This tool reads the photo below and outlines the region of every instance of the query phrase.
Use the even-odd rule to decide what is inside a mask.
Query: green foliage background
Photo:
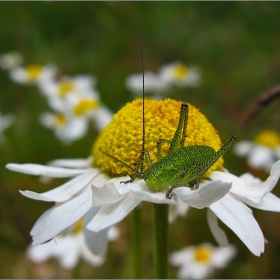
[[[157,71],[161,65],[180,60],[190,65],[198,65],[202,71],[203,85],[198,88],[174,90],[169,97],[189,102],[201,109],[219,132],[223,141],[239,130],[239,125],[245,111],[249,109],[253,100],[279,83],[280,53],[280,2],[65,2],[47,2],[0,2],[0,53],[16,50],[22,53],[27,63],[53,63],[58,66],[60,75],[94,74],[98,80],[97,88],[101,94],[102,100],[114,113],[134,97],[124,86],[124,79],[130,74],[140,72],[139,40],[135,15],[139,14],[143,40],[144,65],[146,70]],[[5,133],[6,140],[0,147],[0,203],[1,207],[0,238],[0,278],[133,278],[131,254],[131,215],[120,223],[121,238],[109,246],[106,263],[97,269],[82,262],[71,272],[61,269],[55,260],[39,265],[32,264],[25,256],[25,250],[30,241],[29,231],[36,220],[44,211],[50,208],[51,204],[29,200],[21,196],[17,191],[26,189],[41,192],[57,186],[63,181],[53,180],[48,186],[40,183],[38,178],[5,170],[5,163],[44,163],[57,158],[83,158],[88,156],[97,133],[93,128],[85,137],[69,146],[64,146],[54,136],[52,132],[39,124],[38,117],[41,112],[48,110],[47,102],[34,86],[25,86],[12,83],[6,71],[0,70],[0,109],[2,113],[13,112],[17,120]],[[238,246],[238,255],[226,269],[217,273],[216,278],[278,278],[280,274],[280,214],[254,210],[254,214],[269,242],[263,255],[259,258],[252,255],[241,241],[225,226],[230,242]],[[170,252],[191,244],[197,244],[206,241],[216,244],[209,230],[206,220],[206,211],[191,209],[187,216],[176,221],[169,229]],[[239,139],[251,139],[262,129],[273,129],[279,132],[279,100],[263,110],[247,128],[239,134]],[[143,226],[142,230],[143,246],[143,277],[153,277],[150,205],[143,203]],[[231,151],[225,155],[226,166],[231,172],[239,175],[249,170],[244,160],[234,157]],[[170,266],[170,277],[176,277],[176,269]],[[274,193],[280,195],[279,184]],[[266,178],[267,174],[257,173],[262,178]]]

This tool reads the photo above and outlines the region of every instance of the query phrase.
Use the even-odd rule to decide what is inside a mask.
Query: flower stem
[[[168,216],[168,205],[164,204],[157,204],[153,203],[153,213],[154,247],[154,256],[155,274],[156,278],[167,278],[168,257],[167,252],[167,246]]]
[[[142,260],[141,241],[141,233],[140,235],[141,229],[141,211],[139,207],[136,207],[133,212],[133,262],[134,274],[134,278],[141,278],[142,266]]]

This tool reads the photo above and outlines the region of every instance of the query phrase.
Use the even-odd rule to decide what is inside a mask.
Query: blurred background
[[[0,2],[0,54],[15,50],[23,55],[25,63],[53,64],[57,66],[59,75],[75,76],[79,74],[94,75],[97,80],[96,88],[99,92],[102,103],[115,113],[127,102],[133,100],[134,96],[125,86],[125,80],[129,75],[141,72],[139,40],[135,15],[139,15],[143,44],[144,69],[156,72],[163,65],[177,61],[199,67],[202,81],[200,87],[174,88],[167,97],[188,102],[199,108],[218,131],[223,142],[231,135],[237,133],[244,113],[251,108],[253,100],[280,83],[280,2],[212,2],[59,2],[45,2],[36,3],[31,2]],[[88,158],[98,131],[92,126],[84,137],[68,145],[63,145],[52,131],[42,126],[39,121],[40,113],[48,110],[48,104],[35,85],[26,86],[12,82],[6,70],[0,70],[0,110],[3,114],[12,113],[15,119],[13,125],[3,132],[4,139],[0,147],[0,201],[1,209],[0,232],[0,278],[133,278],[130,244],[132,219],[130,215],[118,225],[122,235],[117,241],[110,243],[105,264],[95,269],[81,260],[72,272],[62,269],[55,259],[42,264],[35,264],[26,258],[25,251],[31,240],[29,232],[38,217],[53,205],[28,199],[20,195],[17,190],[46,191],[59,185],[63,181],[56,179],[45,185],[36,177],[5,170],[6,163],[34,163],[45,164],[51,160],[62,158]],[[224,269],[214,275],[218,278],[278,278],[280,274],[280,214],[254,210],[254,214],[268,242],[264,254],[256,258],[231,230],[221,224],[228,236],[230,243],[236,245],[238,250],[236,258]],[[186,217],[177,219],[169,228],[169,248],[170,252],[207,241],[216,244],[210,232],[206,219],[206,210],[191,209]],[[264,109],[238,136],[239,140],[252,139],[261,131],[269,129],[279,131],[279,99]],[[151,205],[143,203],[143,227],[141,232],[143,240],[143,277],[153,277],[152,256]],[[263,171],[250,170],[245,159],[235,156],[231,149],[225,156],[225,167],[232,173],[238,175],[250,171],[264,180],[268,175]],[[169,277],[176,277],[177,269],[170,266]],[[272,193],[280,196],[279,183]]]

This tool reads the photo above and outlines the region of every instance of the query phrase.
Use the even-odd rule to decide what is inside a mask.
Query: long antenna
[[[143,173],[144,169],[144,162],[145,144],[145,120],[144,122],[145,111],[144,96],[145,98],[144,83],[144,67],[143,56],[142,39],[140,26],[139,21],[138,14],[136,14],[136,18],[138,30],[139,40],[140,53],[141,63],[141,67],[143,80],[142,97],[142,146],[140,168],[140,172]]]

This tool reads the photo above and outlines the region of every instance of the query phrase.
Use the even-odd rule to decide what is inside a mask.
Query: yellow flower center
[[[184,79],[184,78],[189,71],[189,70],[185,65],[181,64],[177,65],[174,69],[174,78],[178,80],[180,80]]]
[[[42,66],[35,64],[31,64],[27,66],[26,65],[26,70],[28,74],[29,78],[30,79],[32,80],[37,79],[42,70]]]
[[[280,136],[277,132],[269,130],[266,130],[257,135],[255,142],[260,145],[268,146],[269,147],[274,148],[280,145]]]
[[[76,234],[80,232],[82,230],[83,226],[84,219],[82,218],[79,220],[78,221],[75,226],[72,232],[72,234]]]
[[[102,153],[99,149],[121,160],[134,168],[137,162],[142,148],[142,99],[138,99],[127,104],[118,112],[114,116],[114,117],[107,127],[100,133],[92,149],[92,155],[94,159],[94,164],[102,170],[114,176],[132,174],[133,172],[120,162]],[[170,99],[164,100],[145,100],[145,130],[146,134],[145,143],[145,147],[149,152],[152,163],[158,161],[156,144],[158,139],[163,138],[171,140],[173,137],[178,124],[181,106],[181,102]],[[221,141],[216,131],[212,125],[198,109],[189,104],[189,114],[187,126],[187,137],[185,141],[185,146],[198,145],[204,145],[213,147],[217,151],[221,146]],[[223,159],[221,158],[206,172],[205,177],[213,170],[222,169]],[[167,155],[169,145],[164,143],[162,147],[163,156]],[[145,162],[144,169],[148,168]]]
[[[57,114],[59,115],[56,115],[55,120],[55,125],[59,127],[64,125],[66,123],[66,119],[64,115],[61,114]]]
[[[60,81],[59,88],[59,95],[62,97],[68,94],[69,92],[74,90],[75,86],[72,82],[66,80],[61,82]]]
[[[80,116],[86,113],[87,111],[95,109],[98,105],[98,101],[96,100],[88,99],[84,99],[77,103],[75,107],[74,108],[74,114],[78,116]]]
[[[203,263],[209,262],[212,252],[213,251],[209,248],[204,246],[199,246],[195,249],[194,253],[194,257],[196,261],[201,262],[205,262]]]

